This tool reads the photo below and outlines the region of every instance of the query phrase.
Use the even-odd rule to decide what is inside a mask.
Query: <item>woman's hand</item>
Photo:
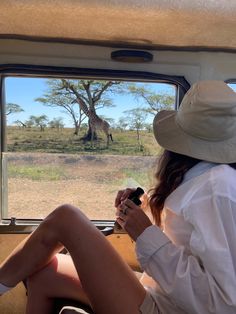
[[[115,207],[118,208],[123,201],[127,199],[130,195],[131,193],[135,191],[135,188],[126,188],[126,189],[118,191],[115,201]]]
[[[133,190],[131,189],[127,189],[125,194],[123,193],[123,197],[119,196],[119,192],[116,199],[117,203],[114,204],[119,204],[117,207],[117,221],[125,231],[129,234],[131,238],[135,241],[142,232],[148,227],[152,225],[152,223],[148,217],[139,206],[135,205],[131,200],[127,199],[127,198]],[[125,200],[124,195],[127,195]]]
[[[136,190],[135,188],[129,188],[122,190],[118,191],[115,201],[115,207],[118,208],[121,203],[130,196],[130,194]],[[142,203],[140,206],[145,212],[148,208],[148,196],[145,192],[140,198],[140,199]]]

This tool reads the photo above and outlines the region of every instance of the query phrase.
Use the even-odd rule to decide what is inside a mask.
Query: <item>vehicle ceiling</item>
[[[184,50],[199,50],[236,51],[236,0],[230,0],[134,0],[0,0],[0,38],[18,38],[36,40],[96,44],[108,46],[154,49],[170,48]]]

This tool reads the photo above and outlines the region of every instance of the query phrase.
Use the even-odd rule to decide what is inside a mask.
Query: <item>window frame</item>
[[[232,78],[230,79],[225,80],[225,83],[230,84],[234,84],[236,88],[236,78]]]
[[[161,74],[152,72],[134,71],[115,70],[68,67],[42,66],[21,64],[7,64],[5,65],[0,65],[0,112],[1,116],[0,123],[1,134],[0,143],[1,158],[0,169],[1,180],[0,201],[0,233],[20,233],[31,232],[41,221],[41,219],[22,219],[15,217],[4,219],[2,217],[3,210],[6,204],[3,204],[3,195],[5,186],[4,181],[3,161],[2,154],[6,149],[6,127],[5,104],[6,106],[4,81],[7,77],[38,78],[56,78],[85,79],[91,78],[96,79],[103,79],[126,80],[142,82],[163,83],[176,85],[176,94],[175,109],[177,109],[184,95],[190,87],[190,85],[184,76],[174,76]],[[114,221],[102,220],[91,220],[99,229],[109,228],[108,229],[114,225]]]

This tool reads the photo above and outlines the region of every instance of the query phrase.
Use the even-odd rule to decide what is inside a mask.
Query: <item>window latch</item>
[[[11,226],[15,226],[16,224],[16,217],[11,217],[10,222],[9,226],[10,225]]]

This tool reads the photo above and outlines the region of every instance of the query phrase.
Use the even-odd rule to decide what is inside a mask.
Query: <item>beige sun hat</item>
[[[194,84],[185,95],[182,101],[178,111],[172,110],[164,110],[160,112],[155,116],[153,124],[154,134],[159,145],[168,150],[181,154],[193,157],[202,160],[220,163],[236,163],[236,94],[224,81],[201,81]]]

